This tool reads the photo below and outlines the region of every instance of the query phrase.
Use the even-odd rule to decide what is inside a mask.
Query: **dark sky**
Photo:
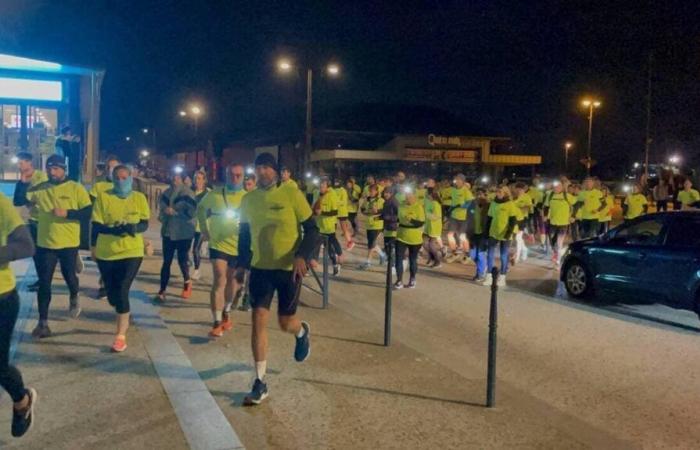
[[[336,80],[318,79],[315,98],[320,110],[317,122],[332,115],[333,108],[362,102],[427,105],[444,109],[477,126],[516,139],[527,152],[559,155],[563,140],[574,139],[580,152],[585,148],[587,120],[577,101],[586,93],[598,94],[604,102],[594,124],[594,154],[607,164],[629,164],[643,152],[648,56],[654,51],[653,154],[679,151],[691,155],[700,146],[700,8],[696,2],[664,1],[601,2],[585,1],[302,1],[65,1],[0,0],[0,51],[106,68],[107,74],[103,90],[103,146],[108,146],[143,126],[156,126],[164,143],[183,131],[175,112],[188,100],[199,100],[207,107],[207,132],[228,140],[253,132],[262,136],[272,129],[297,129],[303,122],[303,79],[282,79],[274,72],[274,61],[282,52],[292,52],[319,66],[333,58],[343,66],[343,78]]]

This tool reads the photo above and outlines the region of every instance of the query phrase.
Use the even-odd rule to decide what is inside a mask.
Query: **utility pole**
[[[304,157],[303,164],[304,171],[308,169],[310,162],[310,157],[312,150],[312,101],[313,95],[312,91],[313,87],[313,73],[311,68],[307,68],[307,83],[306,114],[305,137]]]
[[[645,179],[648,180],[649,172],[649,166],[651,138],[650,134],[651,112],[652,90],[652,82],[653,52],[650,51],[648,65],[648,79],[647,102],[646,129],[645,152],[645,160],[644,171]]]

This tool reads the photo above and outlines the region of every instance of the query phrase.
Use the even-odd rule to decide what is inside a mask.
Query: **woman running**
[[[528,219],[533,206],[533,201],[529,194],[526,193],[527,185],[519,182],[515,186],[515,195],[513,200],[518,212],[517,215],[517,229],[515,233],[515,249],[514,262],[526,261],[528,257],[528,249],[525,243],[524,236],[528,223]]]
[[[424,248],[428,256],[427,266],[437,269],[442,266],[441,259],[441,251],[442,219],[442,208],[440,202],[440,196],[438,191],[433,188],[427,188],[426,195],[424,202],[426,221],[424,229]]]
[[[562,183],[556,181],[553,185],[553,190],[549,193],[545,199],[545,219],[548,225],[550,244],[553,250],[552,259],[552,269],[558,269],[564,252],[565,242],[570,224],[572,220],[572,208],[577,199],[569,194]]]
[[[407,288],[415,288],[416,284],[416,277],[418,269],[418,253],[423,243],[422,238],[422,233],[426,218],[425,214],[424,205],[418,202],[414,190],[410,187],[404,187],[405,201],[399,205],[399,225],[396,242],[396,258],[395,265],[397,277],[397,281],[394,285],[394,289],[402,289],[404,286],[402,281],[404,268],[403,265],[403,260],[408,250],[409,268],[410,276]]]
[[[614,197],[607,186],[601,185],[601,190],[606,201],[606,205],[604,209],[600,212],[600,216],[599,220],[600,224],[599,234],[601,235],[609,231],[612,218],[612,208],[614,204]]]
[[[511,199],[511,194],[509,188],[504,185],[497,188],[495,199],[491,202],[488,213],[488,217],[489,243],[487,255],[487,265],[488,269],[483,285],[490,286],[495,282],[500,286],[505,286],[506,282],[506,277],[509,266],[509,258],[510,242],[517,223],[518,209]],[[497,250],[499,251],[501,268],[499,276],[497,280],[493,280],[492,271],[495,265],[495,258]]]
[[[194,239],[192,249],[194,268],[194,270],[191,276],[192,280],[199,280],[201,276],[199,268],[201,264],[201,250],[203,242],[199,221],[195,221],[195,226]],[[195,202],[198,204],[210,189],[207,186],[207,177],[205,171],[199,170],[194,173],[194,192]]]
[[[181,295],[183,299],[189,299],[192,293],[192,284],[189,274],[189,252],[194,237],[196,212],[197,206],[193,193],[188,187],[184,185],[182,175],[176,169],[172,177],[171,186],[162,194],[159,202],[162,240],[163,263],[160,274],[160,289],[155,300],[166,301],[166,291],[170,277],[170,268],[176,252],[184,283]]]
[[[96,261],[106,289],[108,301],[115,309],[117,314],[115,339],[111,349],[115,352],[123,352],[127,347],[126,336],[129,325],[130,306],[129,295],[132,283],[142,262],[144,254],[144,244],[142,235],[148,227],[150,212],[147,200],[144,194],[132,190],[133,182],[130,167],[119,165],[113,169],[113,188],[98,194],[93,205],[92,218],[92,245],[95,249]]]
[[[361,202],[360,209],[366,218],[365,226],[367,241],[367,257],[366,262],[359,266],[361,270],[366,270],[370,268],[372,255],[376,253],[379,256],[380,264],[383,264],[386,257],[385,252],[377,245],[378,239],[384,228],[384,222],[382,214],[385,203],[384,199],[378,195],[378,188],[376,184],[372,184],[367,191],[367,197]]]

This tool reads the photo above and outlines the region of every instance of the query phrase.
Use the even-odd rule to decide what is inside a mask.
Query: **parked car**
[[[675,308],[695,311],[700,317],[700,211],[681,211],[645,215],[615,228],[600,237],[571,243],[563,261],[560,278],[570,296],[577,298],[588,298],[601,294],[630,297],[649,302],[663,303]]]

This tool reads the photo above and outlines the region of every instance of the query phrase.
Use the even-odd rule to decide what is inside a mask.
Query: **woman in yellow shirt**
[[[407,250],[408,252],[410,277],[407,288],[415,288],[416,284],[416,277],[418,268],[417,257],[423,243],[422,234],[426,218],[425,214],[424,205],[418,202],[414,190],[409,187],[404,190],[405,196],[405,202],[400,205],[398,214],[399,222],[396,244],[396,258],[395,263],[397,279],[393,289],[402,289],[404,286],[402,281],[404,268],[403,262]]]
[[[627,222],[632,220],[647,213],[648,207],[648,203],[645,195],[641,193],[641,187],[639,184],[635,184],[631,193],[628,194],[623,203],[623,214],[625,222]]]
[[[126,336],[129,325],[130,306],[129,295],[132,283],[138,271],[144,256],[144,247],[142,234],[147,230],[150,213],[148,203],[144,194],[132,190],[131,170],[126,166],[120,165],[113,170],[113,188],[99,193],[95,200],[92,213],[92,245],[95,249],[96,261],[105,286],[109,303],[115,308],[117,315],[117,329],[112,351],[122,352],[127,349]]]
[[[440,268],[442,264],[440,255],[441,251],[441,244],[440,246],[442,231],[442,211],[439,192],[433,188],[427,188],[426,195],[424,200],[426,221],[424,231],[424,250],[429,254],[427,265],[435,269]]]

